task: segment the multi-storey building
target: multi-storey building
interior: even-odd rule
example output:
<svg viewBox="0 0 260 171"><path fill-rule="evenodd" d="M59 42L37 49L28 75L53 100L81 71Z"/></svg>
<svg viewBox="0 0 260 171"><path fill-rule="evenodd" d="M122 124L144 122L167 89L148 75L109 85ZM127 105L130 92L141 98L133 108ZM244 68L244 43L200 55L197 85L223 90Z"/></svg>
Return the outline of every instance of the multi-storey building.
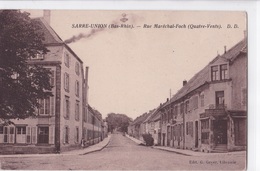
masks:
<svg viewBox="0 0 260 171"><path fill-rule="evenodd" d="M240 150L246 148L247 98L247 44L246 40L242 40L228 51L225 50L225 53L216 57L205 67L187 82L188 81L183 81L183 86L162 108L162 113L161 117L162 121L162 135L161 144L164 145L179 148L198 150L209 152L214 151Z"/></svg>
<svg viewBox="0 0 260 171"><path fill-rule="evenodd" d="M45 99L39 99L41 106L37 111L38 113L37 117L24 119L25 120L13 120L14 125L4 126L0 124L0 143L1 153L39 153L60 152L80 147L82 138L87 139L86 134L90 137L100 137L102 116L99 112L88 107L87 96L87 89L88 85L87 80L88 68L86 68L86 78L84 79L83 65L82 61L67 44L65 44L48 23L50 15L46 15L48 20L41 18L36 18L40 25L41 30L44 34L45 39L44 44L49 51L45 55L39 54L28 61L28 64L35 64L44 66L46 68L50 69L52 74L50 80L52 87L52 96ZM91 118L90 122L94 122L94 129L87 129L85 126L88 118ZM90 109L90 116L88 116L88 110ZM94 141L101 141L99 139Z"/></svg>
<svg viewBox="0 0 260 171"><path fill-rule="evenodd" d="M100 112L94 109L89 105L88 105L86 109L87 109L87 117L86 122L83 123L83 138L86 142L86 144L87 146L95 144L103 140L104 129L102 125L104 124L102 118L102 116Z"/></svg>

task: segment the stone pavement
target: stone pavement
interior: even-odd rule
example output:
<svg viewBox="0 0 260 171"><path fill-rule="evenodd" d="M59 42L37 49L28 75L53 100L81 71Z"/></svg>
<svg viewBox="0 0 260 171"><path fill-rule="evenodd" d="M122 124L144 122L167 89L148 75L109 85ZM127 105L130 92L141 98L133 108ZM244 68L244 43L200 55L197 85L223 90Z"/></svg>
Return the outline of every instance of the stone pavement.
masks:
<svg viewBox="0 0 260 171"><path fill-rule="evenodd" d="M175 153L189 156L215 156L232 155L245 155L246 157L246 151L238 151L223 153L208 153L196 151L196 152L191 150L179 149L174 148L170 147L162 146L153 146L150 148L159 149L157 150L162 150ZM138 144L142 144L144 145L145 143L135 138L128 135L125 136L132 140Z"/></svg>
<svg viewBox="0 0 260 171"><path fill-rule="evenodd" d="M104 139L104 140L98 143L83 149L72 150L70 151L63 152L59 154L55 154L51 153L52 154L22 154L4 155L0 155L0 158L8 158L15 157L13 158L22 157L20 158L29 157L48 157L53 156L70 155L83 155L94 152L99 151L100 151L108 145L110 141L111 135L107 135L109 136Z"/></svg>

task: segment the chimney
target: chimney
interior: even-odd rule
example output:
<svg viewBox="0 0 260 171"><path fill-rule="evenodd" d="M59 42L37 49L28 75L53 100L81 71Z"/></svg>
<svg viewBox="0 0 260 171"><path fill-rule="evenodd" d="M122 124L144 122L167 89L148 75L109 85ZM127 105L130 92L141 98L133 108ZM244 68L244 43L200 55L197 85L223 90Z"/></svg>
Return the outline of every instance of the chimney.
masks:
<svg viewBox="0 0 260 171"><path fill-rule="evenodd" d="M185 79L183 82L183 86L184 86L188 83L187 82Z"/></svg>
<svg viewBox="0 0 260 171"><path fill-rule="evenodd" d="M87 106L88 104L88 79L89 67L86 67L85 72L85 100Z"/></svg>
<svg viewBox="0 0 260 171"><path fill-rule="evenodd" d="M51 11L49 10L43 10L43 17L46 22L50 25L50 19Z"/></svg>
<svg viewBox="0 0 260 171"><path fill-rule="evenodd" d="M226 46L224 46L224 55L226 52Z"/></svg>

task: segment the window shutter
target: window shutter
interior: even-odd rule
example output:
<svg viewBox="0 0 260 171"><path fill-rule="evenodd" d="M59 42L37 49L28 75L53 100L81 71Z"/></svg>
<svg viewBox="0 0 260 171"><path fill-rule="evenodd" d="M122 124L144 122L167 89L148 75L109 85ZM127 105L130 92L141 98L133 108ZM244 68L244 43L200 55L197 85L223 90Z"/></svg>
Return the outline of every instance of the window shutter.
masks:
<svg viewBox="0 0 260 171"><path fill-rule="evenodd" d="M54 126L50 126L49 129L49 144L54 144L54 133L55 135L54 131L54 129L55 131Z"/></svg>
<svg viewBox="0 0 260 171"><path fill-rule="evenodd" d="M68 91L70 91L70 80L69 75L67 76L68 82Z"/></svg>
<svg viewBox="0 0 260 171"><path fill-rule="evenodd" d="M63 143L66 144L66 125L63 130Z"/></svg>
<svg viewBox="0 0 260 171"><path fill-rule="evenodd" d="M68 120L70 117L70 101L68 101Z"/></svg>
<svg viewBox="0 0 260 171"><path fill-rule="evenodd" d="M64 98L63 103L63 112L64 118L68 117L66 115L67 110L66 112L66 98Z"/></svg>
<svg viewBox="0 0 260 171"><path fill-rule="evenodd" d="M66 91L66 73L64 73L64 88Z"/></svg>
<svg viewBox="0 0 260 171"><path fill-rule="evenodd" d="M54 96L50 97L50 115L53 116L54 114Z"/></svg>
<svg viewBox="0 0 260 171"><path fill-rule="evenodd" d="M35 127L31 127L32 137L32 144L36 144L37 142L37 128Z"/></svg>
<svg viewBox="0 0 260 171"><path fill-rule="evenodd" d="M75 128L74 137L74 141L76 145L77 142L77 128Z"/></svg>
<svg viewBox="0 0 260 171"><path fill-rule="evenodd" d="M26 127L26 140L27 144L31 144L31 127Z"/></svg>

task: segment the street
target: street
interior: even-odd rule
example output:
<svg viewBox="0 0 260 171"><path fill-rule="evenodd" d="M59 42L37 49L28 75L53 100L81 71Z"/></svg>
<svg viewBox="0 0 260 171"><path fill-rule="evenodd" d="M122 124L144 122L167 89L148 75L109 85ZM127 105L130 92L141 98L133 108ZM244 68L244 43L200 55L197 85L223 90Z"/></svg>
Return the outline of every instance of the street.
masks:
<svg viewBox="0 0 260 171"><path fill-rule="evenodd" d="M149 147L138 145L128 138L120 134L112 134L111 136L110 143L103 150L84 155L63 155L43 157L22 157L0 158L1 168L11 170L17 169L22 170L93 170L217 170L245 170L245 156L240 154L220 154L204 156L188 156L160 150Z"/></svg>

